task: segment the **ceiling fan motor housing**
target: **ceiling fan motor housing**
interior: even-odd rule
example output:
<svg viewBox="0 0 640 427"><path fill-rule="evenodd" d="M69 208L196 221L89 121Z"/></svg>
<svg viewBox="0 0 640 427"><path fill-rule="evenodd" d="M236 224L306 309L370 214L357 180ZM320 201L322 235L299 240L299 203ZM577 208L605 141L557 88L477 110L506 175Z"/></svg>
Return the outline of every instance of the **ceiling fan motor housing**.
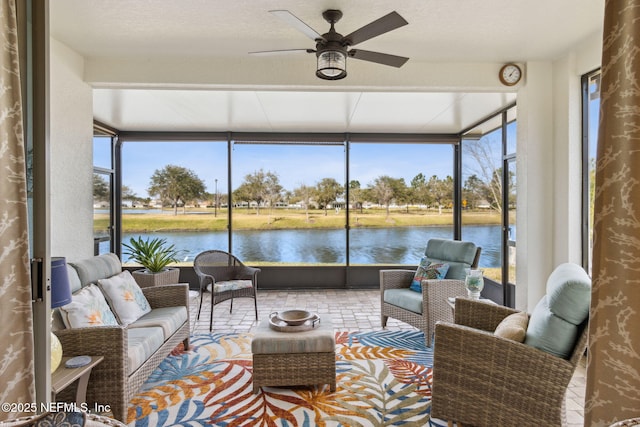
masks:
<svg viewBox="0 0 640 427"><path fill-rule="evenodd" d="M316 76L323 79L334 80L345 78L347 74L346 69L347 46L344 42L343 36L335 31L334 25L342 16L342 11L330 9L323 12L323 17L331 26L328 32L322 35L322 38L316 39L316 55L318 63L317 66Z"/></svg>
<svg viewBox="0 0 640 427"><path fill-rule="evenodd" d="M331 25L329 31L321 36L323 37L316 39L316 56L320 56L323 51L329 50L342 52L346 57L348 45L344 39L343 35L335 31L334 24L340 20L343 15L340 10L329 9L323 12L323 18Z"/></svg>

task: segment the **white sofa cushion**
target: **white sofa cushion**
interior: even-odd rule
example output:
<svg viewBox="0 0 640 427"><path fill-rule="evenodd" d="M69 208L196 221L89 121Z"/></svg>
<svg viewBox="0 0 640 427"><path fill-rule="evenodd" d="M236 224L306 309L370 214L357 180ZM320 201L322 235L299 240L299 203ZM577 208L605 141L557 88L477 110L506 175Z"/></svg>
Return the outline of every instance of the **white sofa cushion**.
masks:
<svg viewBox="0 0 640 427"><path fill-rule="evenodd" d="M111 326L118 325L117 321L99 288L95 285L89 285L72 295L72 302L59 308L64 323L67 328L76 328L96 326Z"/></svg>
<svg viewBox="0 0 640 427"><path fill-rule="evenodd" d="M164 335L164 341L169 338L186 322L188 317L186 306L179 306L177 307L163 307L153 309L128 326L130 329L135 328L144 328L152 326L161 327Z"/></svg>
<svg viewBox="0 0 640 427"><path fill-rule="evenodd" d="M135 321L145 314L150 312L151 308L146 298L130 272L126 270L106 279L99 279L98 283L108 302L121 324L126 326Z"/></svg>
<svg viewBox="0 0 640 427"><path fill-rule="evenodd" d="M130 375L134 372L160 348L164 342L164 338L162 328L158 327L147 327L145 328L128 328L128 335L127 350L128 366L127 375Z"/></svg>

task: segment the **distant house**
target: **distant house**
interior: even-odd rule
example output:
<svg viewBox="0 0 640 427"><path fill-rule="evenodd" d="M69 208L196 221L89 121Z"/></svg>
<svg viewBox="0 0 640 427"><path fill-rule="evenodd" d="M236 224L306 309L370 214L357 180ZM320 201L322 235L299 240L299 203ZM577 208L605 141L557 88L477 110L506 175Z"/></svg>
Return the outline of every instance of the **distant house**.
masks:
<svg viewBox="0 0 640 427"><path fill-rule="evenodd" d="M491 205L490 202L485 199L481 199L480 201L479 199L477 206L476 204L476 208L481 209L491 209Z"/></svg>

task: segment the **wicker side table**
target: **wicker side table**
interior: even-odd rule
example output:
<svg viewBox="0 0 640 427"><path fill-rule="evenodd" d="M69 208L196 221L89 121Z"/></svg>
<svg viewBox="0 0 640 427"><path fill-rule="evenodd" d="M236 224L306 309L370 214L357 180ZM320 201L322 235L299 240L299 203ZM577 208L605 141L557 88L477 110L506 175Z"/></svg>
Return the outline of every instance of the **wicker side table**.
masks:
<svg viewBox="0 0 640 427"><path fill-rule="evenodd" d="M258 326L252 340L253 366L253 388L255 394L261 386L295 386L321 384L329 384L331 392L336 390L335 347L335 336L331 320L328 316L321 316L319 325L312 330L301 332L281 332L270 329L268 319L263 319Z"/></svg>

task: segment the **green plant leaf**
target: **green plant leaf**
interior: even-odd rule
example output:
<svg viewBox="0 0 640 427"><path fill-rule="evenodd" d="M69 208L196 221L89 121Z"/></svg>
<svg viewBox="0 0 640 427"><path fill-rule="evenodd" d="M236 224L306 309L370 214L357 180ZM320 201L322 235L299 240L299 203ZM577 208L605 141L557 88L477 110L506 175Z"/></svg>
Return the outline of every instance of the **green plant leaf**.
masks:
<svg viewBox="0 0 640 427"><path fill-rule="evenodd" d="M178 257L182 251L176 249L174 244L167 245L165 238L156 238L143 240L141 236L137 238L131 237L129 243L122 243L126 250L124 254L129 256L129 259L132 260L146 268L150 272L155 273L163 271L169 264L178 262Z"/></svg>

